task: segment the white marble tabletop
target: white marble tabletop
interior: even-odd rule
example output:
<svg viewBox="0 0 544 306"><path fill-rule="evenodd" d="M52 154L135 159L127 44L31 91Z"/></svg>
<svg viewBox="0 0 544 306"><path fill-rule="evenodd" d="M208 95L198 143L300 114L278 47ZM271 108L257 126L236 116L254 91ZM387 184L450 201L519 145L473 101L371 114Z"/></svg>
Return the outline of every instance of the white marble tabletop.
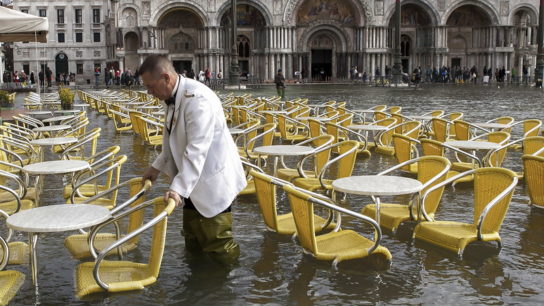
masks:
<svg viewBox="0 0 544 306"><path fill-rule="evenodd" d="M357 110L352 110L352 112L359 113L374 113L377 111L370 109L355 109Z"/></svg>
<svg viewBox="0 0 544 306"><path fill-rule="evenodd" d="M306 106L309 106L307 107L318 108L324 108L328 106L329 106L331 105L319 104L310 104Z"/></svg>
<svg viewBox="0 0 544 306"><path fill-rule="evenodd" d="M81 110L72 109L70 110L58 110L54 111L55 114L72 113L79 113L83 111Z"/></svg>
<svg viewBox="0 0 544 306"><path fill-rule="evenodd" d="M52 125L50 126L46 126L35 128L34 127L33 131L38 132L46 132L59 131L69 129L72 127L69 125Z"/></svg>
<svg viewBox="0 0 544 306"><path fill-rule="evenodd" d="M65 174L80 171L89 168L89 164L87 161L77 160L57 160L53 161L48 161L30 164L23 167L23 171L29 174L34 175L59 174Z"/></svg>
<svg viewBox="0 0 544 306"><path fill-rule="evenodd" d="M58 232L68 231L91 227L109 219L111 215L109 210L102 206L86 204L62 204L58 205L50 205L21 211L10 216L6 221L9 228L19 231L35 233Z"/></svg>
<svg viewBox="0 0 544 306"><path fill-rule="evenodd" d="M74 104L73 107L81 107L83 108L88 107L91 105L87 104Z"/></svg>
<svg viewBox="0 0 544 306"><path fill-rule="evenodd" d="M32 145L45 146L62 145L74 143L78 141L78 139L74 137L55 137L53 138L44 138L32 140L30 142Z"/></svg>
<svg viewBox="0 0 544 306"><path fill-rule="evenodd" d="M315 150L313 147L297 145L272 145L270 146L261 146L254 149L254 153L261 154L273 155L278 156L298 156L310 154L314 152Z"/></svg>
<svg viewBox="0 0 544 306"><path fill-rule="evenodd" d="M353 176L339 179L332 181L332 186L335 191L338 191L351 194L375 196L390 196L418 193L423 187L422 183L415 179L405 177L384 175L383 176L373 175L368 175L366 176Z"/></svg>
<svg viewBox="0 0 544 306"><path fill-rule="evenodd" d="M26 115L31 115L29 116L36 115L52 115L52 112L50 111L31 111L26 113L24 114Z"/></svg>
<svg viewBox="0 0 544 306"><path fill-rule="evenodd" d="M376 125L349 125L348 128L354 130L374 131L384 131L390 128L386 126Z"/></svg>
<svg viewBox="0 0 544 306"><path fill-rule="evenodd" d="M74 115L66 115L64 116L57 116L49 118L42 120L42 122L46 122L44 123L51 122L60 121L74 118Z"/></svg>
<svg viewBox="0 0 544 306"><path fill-rule="evenodd" d="M269 110L267 111L263 111L260 113L276 114L285 114L288 112L279 110L271 111L273 110Z"/></svg>
<svg viewBox="0 0 544 306"><path fill-rule="evenodd" d="M502 129L510 127L510 125L508 124L504 124L493 122L486 122L484 123L472 123L475 125L482 128L497 129Z"/></svg>
<svg viewBox="0 0 544 306"><path fill-rule="evenodd" d="M329 121L333 119L333 118L328 117L324 117L306 116L302 116L300 117L296 117L297 120L308 120L310 119L318 121Z"/></svg>
<svg viewBox="0 0 544 306"><path fill-rule="evenodd" d="M163 116L165 115L165 111L155 111L157 112L152 112L153 115Z"/></svg>
<svg viewBox="0 0 544 306"><path fill-rule="evenodd" d="M443 144L448 145L457 148L469 150L491 150L496 149L500 147L500 144L492 142L484 141L473 141L467 140L469 141L448 141Z"/></svg>

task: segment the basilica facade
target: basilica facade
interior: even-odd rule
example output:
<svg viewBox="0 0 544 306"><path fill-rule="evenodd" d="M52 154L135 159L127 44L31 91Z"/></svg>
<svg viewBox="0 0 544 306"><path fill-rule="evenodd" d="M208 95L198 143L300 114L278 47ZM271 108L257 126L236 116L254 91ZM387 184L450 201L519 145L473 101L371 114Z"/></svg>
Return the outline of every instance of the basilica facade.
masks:
<svg viewBox="0 0 544 306"><path fill-rule="evenodd" d="M300 73L304 78L323 78L334 80L347 78L351 67L356 66L359 72L365 71L371 76L393 65L395 0L239 0L236 8L237 16L236 50L242 74L270 80L280 67L289 79ZM533 0L401 0L401 59L404 72L408 72L417 67L424 69L435 67L476 67L479 74L485 67L521 70L523 66L534 68L536 64L538 12L539 1ZM163 54L170 58L178 71L193 69L197 72L208 67L215 73L220 71L224 76L228 75L232 39L231 22L231 2L227 0L121 0L111 2L111 34L112 58L104 59L104 63L114 63L118 68L135 70L148 54Z"/></svg>

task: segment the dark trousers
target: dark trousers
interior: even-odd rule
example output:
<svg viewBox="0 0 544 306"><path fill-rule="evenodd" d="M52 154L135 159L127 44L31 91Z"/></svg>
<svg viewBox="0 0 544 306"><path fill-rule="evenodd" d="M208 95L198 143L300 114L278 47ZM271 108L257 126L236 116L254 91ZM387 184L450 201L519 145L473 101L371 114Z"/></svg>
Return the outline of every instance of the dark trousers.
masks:
<svg viewBox="0 0 544 306"><path fill-rule="evenodd" d="M183 227L182 234L185 239L186 250L193 253L203 252L207 254L214 260L227 265L235 262L239 256L239 246L234 240L232 234L232 215L230 205L226 210L211 218L207 218L201 215L196 209L190 199L184 199L185 203L183 211Z"/></svg>

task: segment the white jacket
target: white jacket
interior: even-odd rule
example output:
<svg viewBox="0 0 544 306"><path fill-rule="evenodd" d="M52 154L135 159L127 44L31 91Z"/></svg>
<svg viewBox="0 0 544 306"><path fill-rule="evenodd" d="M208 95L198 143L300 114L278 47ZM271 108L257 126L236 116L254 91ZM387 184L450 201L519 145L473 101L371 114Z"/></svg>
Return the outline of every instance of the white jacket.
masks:
<svg viewBox="0 0 544 306"><path fill-rule="evenodd" d="M205 217L209 218L217 215L228 207L240 191L244 189L247 183L238 151L227 126L220 100L211 89L197 81L180 76L180 82L175 99L175 106L167 107L162 152L153 163L153 167L173 178L170 188L185 198L190 197L196 209ZM171 135L166 131L173 117ZM172 118L172 108L174 108L174 114Z"/></svg>

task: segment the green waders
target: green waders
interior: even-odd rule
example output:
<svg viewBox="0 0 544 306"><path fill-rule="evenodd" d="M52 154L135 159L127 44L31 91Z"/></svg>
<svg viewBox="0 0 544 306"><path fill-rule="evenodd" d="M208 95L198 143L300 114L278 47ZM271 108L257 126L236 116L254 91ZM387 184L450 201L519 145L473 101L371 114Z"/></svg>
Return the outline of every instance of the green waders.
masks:
<svg viewBox="0 0 544 306"><path fill-rule="evenodd" d="M203 216L195 209L186 209L183 209L183 229L182 234L185 239L186 249L191 252L197 252L202 251L207 254L215 261L228 265L235 263L240 253L238 244L233 240L232 231L232 212L225 212L211 218L207 218Z"/></svg>

